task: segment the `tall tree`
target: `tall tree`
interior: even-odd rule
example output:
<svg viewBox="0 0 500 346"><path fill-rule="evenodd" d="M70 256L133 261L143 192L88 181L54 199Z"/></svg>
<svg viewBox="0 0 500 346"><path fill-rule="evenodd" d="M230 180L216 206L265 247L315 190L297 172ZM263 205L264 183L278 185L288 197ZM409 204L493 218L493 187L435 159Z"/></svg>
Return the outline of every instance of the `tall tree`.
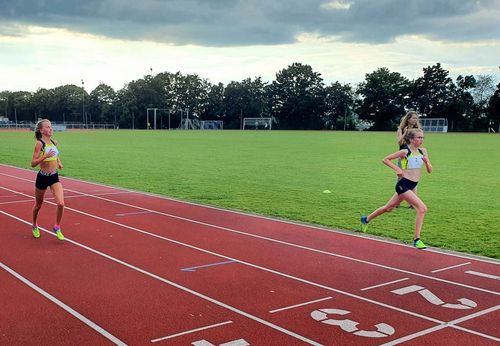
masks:
<svg viewBox="0 0 500 346"><path fill-rule="evenodd" d="M312 66L295 63L277 73L276 78L268 88L271 113L274 117L278 119L278 127L284 129L319 129L323 128L323 123L321 117L323 108L323 80L320 74L313 71Z"/></svg>
<svg viewBox="0 0 500 346"><path fill-rule="evenodd" d="M265 117L269 116L267 97L266 85L259 76L253 80L248 78L240 82L230 82L224 90L224 94L225 128L239 129L242 124L242 119L246 117Z"/></svg>
<svg viewBox="0 0 500 346"><path fill-rule="evenodd" d="M488 104L488 126L493 128L496 131L500 132L500 82L497 86L497 88L494 93L490 98Z"/></svg>
<svg viewBox="0 0 500 346"><path fill-rule="evenodd" d="M350 84L343 84L336 82L324 88L324 110L322 113L322 117L325 129L342 129L347 130L355 128L351 116L355 98L354 97L354 92Z"/></svg>
<svg viewBox="0 0 500 346"><path fill-rule="evenodd" d="M433 118L446 117L446 103L448 102L454 86L452 79L449 76L449 72L441 67L440 63L435 64L437 65L429 66L423 69L423 76L415 80L412 86L410 96L412 100L416 103L417 109L422 116Z"/></svg>
<svg viewBox="0 0 500 346"><path fill-rule="evenodd" d="M371 129L376 130L393 130L397 125L404 112L404 98L408 91L409 81L399 73L390 71L384 67L378 69L370 74L366 74L365 81L358 86L357 92L361 97L357 111L359 118L373 123Z"/></svg>
<svg viewBox="0 0 500 346"><path fill-rule="evenodd" d="M103 123L110 123L114 122L114 110L113 105L115 101L116 97L116 93L113 88L103 83L101 83L90 93L88 101L88 105L89 121Z"/></svg>

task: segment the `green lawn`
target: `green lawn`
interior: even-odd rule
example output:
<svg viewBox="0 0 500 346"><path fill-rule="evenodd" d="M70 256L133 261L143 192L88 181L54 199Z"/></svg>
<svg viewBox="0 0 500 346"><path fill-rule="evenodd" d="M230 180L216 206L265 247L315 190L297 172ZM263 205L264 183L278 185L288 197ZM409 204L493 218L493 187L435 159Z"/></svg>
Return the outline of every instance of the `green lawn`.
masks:
<svg viewBox="0 0 500 346"><path fill-rule="evenodd" d="M353 231L359 227L359 217L384 204L394 192L395 174L380 162L383 157L396 149L395 133L349 132L238 131L119 131L73 131L56 133L54 137L60 142L61 157L65 166L62 175L160 194L182 199ZM431 175L424 174L418 189L419 194L429 208L421 238L429 245L497 258L500 258L500 167L500 136L485 134L427 134L424 147L428 148L434 171ZM412 239L415 211L403 207L372 221L369 233L410 242ZM29 169L34 143L33 134L29 132L0 132L1 162ZM328 188L332 194L321 193Z"/></svg>

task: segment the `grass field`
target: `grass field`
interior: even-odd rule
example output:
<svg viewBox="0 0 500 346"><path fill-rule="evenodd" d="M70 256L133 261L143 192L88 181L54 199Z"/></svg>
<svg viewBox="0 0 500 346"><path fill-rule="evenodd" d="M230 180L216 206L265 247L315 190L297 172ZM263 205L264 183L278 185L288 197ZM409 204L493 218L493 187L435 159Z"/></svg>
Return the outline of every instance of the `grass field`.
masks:
<svg viewBox="0 0 500 346"><path fill-rule="evenodd" d="M121 131L75 131L56 133L54 137L60 142L61 158L65 166L62 175L169 196L181 199L348 230L358 229L360 215L369 213L386 202L394 192L395 174L380 162L383 157L396 149L394 133L365 132L219 131ZM484 134L437 134L427 133L424 144L428 150L434 169L431 175L424 173L417 191L429 208L423 227L422 238L428 245L496 258L500 258L500 136ZM412 241L415 211L402 207L371 222L369 233L408 242ZM0 132L1 162L29 169L34 145L33 132ZM321 193L328 188L332 194Z"/></svg>

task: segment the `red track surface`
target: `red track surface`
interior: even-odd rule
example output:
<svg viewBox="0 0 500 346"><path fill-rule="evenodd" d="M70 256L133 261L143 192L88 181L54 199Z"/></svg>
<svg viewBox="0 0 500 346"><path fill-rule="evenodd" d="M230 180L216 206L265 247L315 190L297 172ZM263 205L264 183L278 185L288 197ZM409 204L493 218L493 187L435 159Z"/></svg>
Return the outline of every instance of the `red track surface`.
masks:
<svg viewBox="0 0 500 346"><path fill-rule="evenodd" d="M248 345L448 345L498 345L500 341L500 262L431 250L418 251L408 246L361 236L212 208L66 178L62 178L66 196L66 208L63 224L66 241L60 243L50 232L43 232L41 239L32 238L30 230L34 172L0 164L0 345L65 345L150 344L206 346L211 345L237 346ZM55 209L50 193L40 213L39 225L48 230L53 222Z"/></svg>

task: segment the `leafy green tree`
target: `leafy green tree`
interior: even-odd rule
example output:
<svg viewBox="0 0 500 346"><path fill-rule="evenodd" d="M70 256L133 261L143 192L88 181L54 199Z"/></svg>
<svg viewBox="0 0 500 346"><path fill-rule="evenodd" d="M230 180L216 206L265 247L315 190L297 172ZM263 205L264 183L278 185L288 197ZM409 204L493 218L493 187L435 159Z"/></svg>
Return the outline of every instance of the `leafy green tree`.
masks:
<svg viewBox="0 0 500 346"><path fill-rule="evenodd" d="M5 117L9 118L9 104L10 96L11 92L6 90L0 92L0 115Z"/></svg>
<svg viewBox="0 0 500 346"><path fill-rule="evenodd" d="M342 129L347 130L354 129L354 123L351 115L355 99L354 91L350 84L343 84L336 82L324 88L324 110L322 113L322 121L323 119L325 129L334 129L332 130Z"/></svg>
<svg viewBox="0 0 500 346"><path fill-rule="evenodd" d="M240 82L230 82L226 87L224 91L224 114L225 128L239 129L242 125L243 118L248 117L268 117L269 113L267 97L266 85L259 76L253 80L248 78Z"/></svg>
<svg viewBox="0 0 500 346"><path fill-rule="evenodd" d="M31 105L32 93L24 91L17 91L9 94L7 98L7 110L8 116L11 121L33 121L34 115Z"/></svg>
<svg viewBox="0 0 500 346"><path fill-rule="evenodd" d="M208 93L208 103L204 113L200 115L202 120L221 120L224 115L224 85L221 83L219 83L214 85L210 85Z"/></svg>
<svg viewBox="0 0 500 346"><path fill-rule="evenodd" d="M116 97L116 93L113 88L101 82L90 94L88 100L88 105L89 121L103 123L114 123L114 104Z"/></svg>
<svg viewBox="0 0 500 346"><path fill-rule="evenodd" d="M51 109L50 119L56 121L65 121L84 122L84 116L83 111L84 105L83 101L89 97L85 90L81 87L72 84L70 85L65 85L54 88L52 97L53 101Z"/></svg>
<svg viewBox="0 0 500 346"><path fill-rule="evenodd" d="M323 97L323 81L320 74L313 71L312 66L295 63L277 73L276 78L268 88L268 94L271 114L278 120L278 127L282 129L319 129L323 128L322 114L324 98Z"/></svg>
<svg viewBox="0 0 500 346"><path fill-rule="evenodd" d="M480 125L486 119L481 119L481 115L477 110L474 104L474 101L470 91L476 86L476 79L472 76L466 76L464 77L460 75L453 86L448 101L445 106L445 113L449 123L451 118L451 130L462 131L474 131L475 128L484 127Z"/></svg>
<svg viewBox="0 0 500 346"><path fill-rule="evenodd" d="M56 107L55 102L55 97L54 90L52 89L39 88L32 96L32 106L34 113L34 120L37 120L39 118L50 118L56 114L55 107ZM63 122L65 118L63 115Z"/></svg>
<svg viewBox="0 0 500 346"><path fill-rule="evenodd" d="M497 86L497 88L494 93L490 98L488 104L488 126L500 132L500 82Z"/></svg>
<svg viewBox="0 0 500 346"><path fill-rule="evenodd" d="M409 85L409 81L399 73L390 71L386 67L378 69L370 74L366 74L365 81L358 86L357 92L361 97L358 103L357 111L359 118L373 123L372 130L391 130L395 129L405 111L404 106L404 99L408 92Z"/></svg>
<svg viewBox="0 0 500 346"><path fill-rule="evenodd" d="M449 101L454 87L453 81L449 76L449 72L441 67L440 63L423 69L423 76L414 81L411 90L410 96L416 106L416 108L423 117L438 118L442 117L447 118L446 113L446 105Z"/></svg>

